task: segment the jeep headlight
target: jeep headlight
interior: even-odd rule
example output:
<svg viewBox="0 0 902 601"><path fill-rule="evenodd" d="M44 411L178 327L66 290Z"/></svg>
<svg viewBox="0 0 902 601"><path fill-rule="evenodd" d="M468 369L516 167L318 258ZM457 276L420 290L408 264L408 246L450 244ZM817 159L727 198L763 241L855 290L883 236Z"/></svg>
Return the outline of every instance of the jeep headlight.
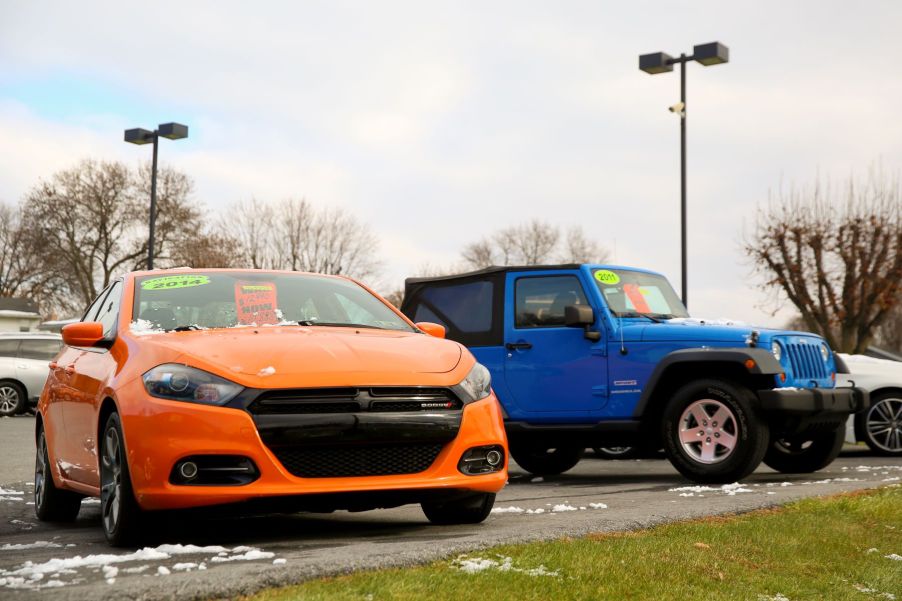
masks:
<svg viewBox="0 0 902 601"><path fill-rule="evenodd" d="M824 362L828 362L830 354L829 350L826 344L821 344L820 347L820 353Z"/></svg>
<svg viewBox="0 0 902 601"><path fill-rule="evenodd" d="M471 369L467 376L457 385L452 387L464 403L468 403L483 399L491 394L491 378L489 370L484 366L477 362Z"/></svg>
<svg viewBox="0 0 902 601"><path fill-rule="evenodd" d="M782 347L778 342L774 341L771 346L772 353L777 361L781 361L782 353Z"/></svg>
<svg viewBox="0 0 902 601"><path fill-rule="evenodd" d="M233 382L199 369L180 364L164 364L153 368L143 375L143 380L145 388L150 395L159 398L218 406L225 405L242 391L243 387Z"/></svg>

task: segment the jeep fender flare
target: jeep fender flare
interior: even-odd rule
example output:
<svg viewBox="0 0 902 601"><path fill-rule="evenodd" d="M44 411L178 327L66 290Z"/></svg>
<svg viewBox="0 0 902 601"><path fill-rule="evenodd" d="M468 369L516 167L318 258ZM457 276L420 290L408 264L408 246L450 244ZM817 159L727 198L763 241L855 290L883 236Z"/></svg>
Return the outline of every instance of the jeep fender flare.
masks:
<svg viewBox="0 0 902 601"><path fill-rule="evenodd" d="M732 364L740 367L750 375L757 376L777 375L784 372L783 368L769 350L763 348L753 347L741 347L737 348L706 348L684 349L671 352L660 360L648 380L633 413L634 419L642 419L646 408L654 395L660 381L667 371L677 365L712 363L723 363ZM717 377L717 373L712 373L708 377Z"/></svg>

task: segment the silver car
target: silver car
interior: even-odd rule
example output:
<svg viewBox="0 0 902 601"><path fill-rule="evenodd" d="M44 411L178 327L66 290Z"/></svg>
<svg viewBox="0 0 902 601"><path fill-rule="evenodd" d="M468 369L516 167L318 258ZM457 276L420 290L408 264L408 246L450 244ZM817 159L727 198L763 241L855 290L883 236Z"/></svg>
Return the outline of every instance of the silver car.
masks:
<svg viewBox="0 0 902 601"><path fill-rule="evenodd" d="M0 416L9 416L24 412L36 404L49 372L48 363L57 356L62 346L62 337L58 334L40 332L42 333L0 333Z"/></svg>
<svg viewBox="0 0 902 601"><path fill-rule="evenodd" d="M846 440L850 442L865 442L875 454L887 456L902 457L902 362L874 358L862 355L844 355L837 355L842 358L850 373L842 373L837 375L837 386L854 385L868 390L870 394L870 408L866 411L849 417Z"/></svg>

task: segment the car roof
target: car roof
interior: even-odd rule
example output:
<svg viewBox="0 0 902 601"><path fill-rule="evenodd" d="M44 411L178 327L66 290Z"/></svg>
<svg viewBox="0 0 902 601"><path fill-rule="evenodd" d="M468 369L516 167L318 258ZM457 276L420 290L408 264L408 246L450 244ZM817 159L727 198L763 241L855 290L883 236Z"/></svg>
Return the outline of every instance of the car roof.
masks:
<svg viewBox="0 0 902 601"><path fill-rule="evenodd" d="M592 268L627 270L658 275L662 275L657 272L640 268L616 265L588 263L568 263L564 264L553 264L509 266L491 266L478 270L461 273L437 276L411 277L405 279L405 284L414 284L447 280L465 279L493 274L498 274L513 271L530 271L574 269L579 269L584 266Z"/></svg>

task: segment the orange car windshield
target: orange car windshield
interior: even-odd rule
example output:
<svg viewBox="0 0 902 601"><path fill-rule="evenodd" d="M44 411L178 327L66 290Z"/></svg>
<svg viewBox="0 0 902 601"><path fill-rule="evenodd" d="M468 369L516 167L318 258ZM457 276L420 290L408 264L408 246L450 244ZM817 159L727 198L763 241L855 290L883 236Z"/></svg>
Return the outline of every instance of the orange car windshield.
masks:
<svg viewBox="0 0 902 601"><path fill-rule="evenodd" d="M174 275L150 275L136 278L132 329L140 331L172 331L249 326L279 326L288 325L361 327L393 330L414 331L402 318L364 288L348 280L310 275L250 272L231 272L181 273Z"/></svg>

